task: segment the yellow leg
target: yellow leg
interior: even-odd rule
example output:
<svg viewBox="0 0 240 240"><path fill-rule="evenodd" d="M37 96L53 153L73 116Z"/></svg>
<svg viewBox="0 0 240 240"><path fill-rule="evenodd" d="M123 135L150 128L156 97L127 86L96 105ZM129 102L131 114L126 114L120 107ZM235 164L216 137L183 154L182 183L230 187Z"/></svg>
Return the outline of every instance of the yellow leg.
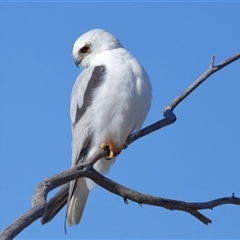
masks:
<svg viewBox="0 0 240 240"><path fill-rule="evenodd" d="M110 151L108 158L110 159L114 158L118 153L119 155L119 151L118 149L115 145L115 144L110 141L109 142L103 143L99 146L103 149L107 147L109 148L109 153Z"/></svg>

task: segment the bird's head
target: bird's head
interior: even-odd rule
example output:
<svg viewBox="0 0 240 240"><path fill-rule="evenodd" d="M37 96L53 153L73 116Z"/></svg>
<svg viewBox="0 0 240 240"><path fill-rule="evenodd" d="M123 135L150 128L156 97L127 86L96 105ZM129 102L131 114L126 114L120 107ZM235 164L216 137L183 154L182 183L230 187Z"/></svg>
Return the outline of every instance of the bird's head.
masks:
<svg viewBox="0 0 240 240"><path fill-rule="evenodd" d="M73 56L76 66L81 66L85 68L89 66L90 61L91 57L94 57L94 55L100 53L104 51L109 50L116 48L122 47L121 43L118 40L118 39L111 34L101 29L95 29L85 33L78 38L74 44L73 49Z"/></svg>

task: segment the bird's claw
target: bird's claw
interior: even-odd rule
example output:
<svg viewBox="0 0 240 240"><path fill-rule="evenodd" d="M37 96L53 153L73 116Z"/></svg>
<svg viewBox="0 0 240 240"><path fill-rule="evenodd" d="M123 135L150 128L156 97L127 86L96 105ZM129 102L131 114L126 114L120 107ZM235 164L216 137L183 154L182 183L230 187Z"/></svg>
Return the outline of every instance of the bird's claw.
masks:
<svg viewBox="0 0 240 240"><path fill-rule="evenodd" d="M111 142L105 142L107 143L103 143L99 146L103 149L108 148L109 150L109 154L108 159L112 159L113 158L118 154L119 154L119 151L117 147Z"/></svg>

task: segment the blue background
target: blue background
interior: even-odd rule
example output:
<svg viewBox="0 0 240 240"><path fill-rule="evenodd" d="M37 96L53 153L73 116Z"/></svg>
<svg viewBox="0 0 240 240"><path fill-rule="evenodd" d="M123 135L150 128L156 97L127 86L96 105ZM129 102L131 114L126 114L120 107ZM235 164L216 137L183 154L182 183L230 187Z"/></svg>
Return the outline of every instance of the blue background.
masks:
<svg viewBox="0 0 240 240"><path fill-rule="evenodd" d="M216 64L238 52L240 48L239 3L145 3L60 3L15 3L0 3L0 30L1 34L0 53L0 172L1 207L0 232L31 207L31 200L36 186L47 177L68 169L71 163L71 139L69 107L71 89L80 70L75 67L71 54L73 43L83 33L94 28L102 28L114 34L121 42L140 62L149 74L153 89L153 98L151 110L144 125L148 125L162 118L162 109L208 68L212 53L216 56ZM107 177L121 184L141 192L163 197L186 201L207 201L221 197L230 196L234 192L239 198L240 194L240 132L239 128L240 116L240 60L213 75L174 110L178 120L172 125L141 139L133 144L119 156ZM17 238L28 239L108 238L240 238L240 206L226 205L201 212L214 221L208 227L187 213L144 205L142 207L130 201L128 205L123 204L123 199L99 187L95 187L91 193L80 225L69 228L66 236L63 228L65 209L49 224L42 226L39 219L21 233Z"/></svg>

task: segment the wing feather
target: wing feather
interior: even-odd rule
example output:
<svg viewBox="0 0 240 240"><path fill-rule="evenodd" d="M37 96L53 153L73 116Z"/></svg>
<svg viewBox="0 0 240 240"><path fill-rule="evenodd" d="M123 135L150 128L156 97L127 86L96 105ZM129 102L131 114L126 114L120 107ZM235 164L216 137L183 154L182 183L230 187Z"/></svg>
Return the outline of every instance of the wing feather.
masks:
<svg viewBox="0 0 240 240"><path fill-rule="evenodd" d="M92 139L94 136L94 131L91 125L91 119L92 119L90 107L92 103L94 91L99 87L104 80L105 70L106 70L104 65L98 66L90 67L82 72L78 78L73 88L71 100L71 109L72 131L72 166L76 165L80 162L84 161L92 148L91 143ZM86 201L88 196L89 190L87 186L84 178L75 180L70 183L69 194L68 198L67 209L68 223L69 225L76 224L80 221Z"/></svg>
<svg viewBox="0 0 240 240"><path fill-rule="evenodd" d="M94 136L91 124L91 112L89 109L92 103L93 93L104 80L105 66L101 65L102 66L96 66L90 67L82 71L82 72L78 77L73 87L71 98L70 114L72 125L72 166L74 166L85 159L91 148L91 141ZM46 214L42 218L42 224L49 222L63 207L67 203L67 213L69 209L69 217L68 222L70 225L74 223L75 224L79 222L85 205L89 190L86 190L87 188L85 180L83 179L76 180L64 185L54 197L49 201ZM76 207L82 211L71 211ZM83 189L79 189L75 186L82 186Z"/></svg>
<svg viewBox="0 0 240 240"><path fill-rule="evenodd" d="M72 91L70 112L72 124L72 139L73 137L72 146L72 154L73 152L72 161L73 166L77 164L79 160L82 160L86 154L83 152L87 152L93 133L93 129L91 125L91 112L89 109L92 103L93 94L96 89L100 86L104 79L105 72L105 66L101 65L102 66L93 66L86 69L80 74L75 83Z"/></svg>

